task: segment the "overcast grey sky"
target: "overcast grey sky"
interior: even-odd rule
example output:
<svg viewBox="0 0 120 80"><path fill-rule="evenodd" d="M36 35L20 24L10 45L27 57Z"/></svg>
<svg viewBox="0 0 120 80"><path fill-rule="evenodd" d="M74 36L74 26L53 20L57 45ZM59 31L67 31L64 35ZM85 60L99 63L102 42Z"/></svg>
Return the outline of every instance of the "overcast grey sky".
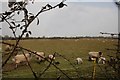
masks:
<svg viewBox="0 0 120 80"><path fill-rule="evenodd" d="M30 25L29 30L33 31L31 36L98 36L101 34L99 33L100 31L104 32L108 32L117 33L118 31L118 10L116 6L113 2L67 2L65 3L69 6L64 8L60 9L57 8L47 12L43 13L39 16L40 22L40 24L38 25L36 25L36 21L35 21ZM42 3L38 2L33 5L31 4L28 5L28 9L35 14L40 10L41 6L41 5L45 5L47 3ZM2 27L2 35L12 35L11 31L7 28L7 25L3 24ZM2 7L3 11L7 10L4 3ZM57 3L51 3L50 4L54 5ZM19 31L18 34L20 33Z"/></svg>

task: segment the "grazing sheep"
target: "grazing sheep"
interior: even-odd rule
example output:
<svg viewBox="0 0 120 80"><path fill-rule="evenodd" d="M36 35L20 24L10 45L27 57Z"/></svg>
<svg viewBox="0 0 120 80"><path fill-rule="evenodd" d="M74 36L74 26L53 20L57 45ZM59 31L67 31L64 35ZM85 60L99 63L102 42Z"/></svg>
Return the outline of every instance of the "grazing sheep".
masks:
<svg viewBox="0 0 120 80"><path fill-rule="evenodd" d="M98 63L98 59L104 54L101 52L90 52L88 53L90 62L91 60L95 60L95 58Z"/></svg>
<svg viewBox="0 0 120 80"><path fill-rule="evenodd" d="M31 54L30 53L25 53L25 56L24 56L24 54L19 54L19 55L14 56L14 58L12 59L13 62L15 62L16 65L16 68L17 68L18 64L20 64L21 62L26 62L27 65L28 65L27 60L30 61L31 58ZM26 60L27 57L27 60ZM25 57L25 56L27 56Z"/></svg>
<svg viewBox="0 0 120 80"><path fill-rule="evenodd" d="M104 57L100 57L98 61L98 63L102 62L102 64L105 64L106 60L106 58Z"/></svg>
<svg viewBox="0 0 120 80"><path fill-rule="evenodd" d="M48 57L51 61L52 59L55 60L55 55L54 57L51 53L49 56L48 54Z"/></svg>
<svg viewBox="0 0 120 80"><path fill-rule="evenodd" d="M45 57L45 53L44 52L37 52L35 51L35 52L37 55L35 55L36 59L40 61L43 61ZM38 55L40 55L38 56ZM41 56L41 57L40 56Z"/></svg>
<svg viewBox="0 0 120 80"><path fill-rule="evenodd" d="M78 58L80 57L76 58L77 64L82 64L83 62L82 58Z"/></svg>
<svg viewBox="0 0 120 80"><path fill-rule="evenodd" d="M109 65L115 67L116 62L116 58L112 57L114 56L109 56L110 58L109 62L108 60ZM118 59L119 59L119 58L118 57Z"/></svg>

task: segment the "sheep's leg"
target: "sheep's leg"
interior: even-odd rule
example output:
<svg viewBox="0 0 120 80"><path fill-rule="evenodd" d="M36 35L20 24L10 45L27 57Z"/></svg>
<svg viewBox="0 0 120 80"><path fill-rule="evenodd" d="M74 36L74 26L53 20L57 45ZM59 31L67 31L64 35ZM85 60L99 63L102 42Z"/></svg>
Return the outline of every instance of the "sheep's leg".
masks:
<svg viewBox="0 0 120 80"><path fill-rule="evenodd" d="M40 57L38 57L39 62L40 61Z"/></svg>
<svg viewBox="0 0 120 80"><path fill-rule="evenodd" d="M103 59L102 63L105 64L105 61Z"/></svg>
<svg viewBox="0 0 120 80"><path fill-rule="evenodd" d="M89 57L89 61L91 61L92 60L90 56Z"/></svg>
<svg viewBox="0 0 120 80"><path fill-rule="evenodd" d="M81 58L80 61L81 65L83 62L83 60Z"/></svg>
<svg viewBox="0 0 120 80"><path fill-rule="evenodd" d="M39 59L40 63L42 60L40 56Z"/></svg>
<svg viewBox="0 0 120 80"><path fill-rule="evenodd" d="M100 58L97 57L96 59L96 63L100 63L98 62Z"/></svg>
<svg viewBox="0 0 120 80"><path fill-rule="evenodd" d="M15 66L16 69L18 67L18 63L16 63Z"/></svg>
<svg viewBox="0 0 120 80"><path fill-rule="evenodd" d="M79 60L78 63L79 64L80 64Z"/></svg>
<svg viewBox="0 0 120 80"><path fill-rule="evenodd" d="M79 61L77 61L77 64L79 64Z"/></svg>
<svg viewBox="0 0 120 80"><path fill-rule="evenodd" d="M29 58L27 58L26 62L25 60L27 67L29 65L28 62L29 62Z"/></svg>
<svg viewBox="0 0 120 80"><path fill-rule="evenodd" d="M98 61L99 64L101 61L101 57Z"/></svg>

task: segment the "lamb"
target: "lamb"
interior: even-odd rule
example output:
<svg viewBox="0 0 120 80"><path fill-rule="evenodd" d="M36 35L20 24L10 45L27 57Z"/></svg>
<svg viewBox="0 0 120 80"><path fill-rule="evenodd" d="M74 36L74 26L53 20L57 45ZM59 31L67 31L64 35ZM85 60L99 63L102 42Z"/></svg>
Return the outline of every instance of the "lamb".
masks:
<svg viewBox="0 0 120 80"><path fill-rule="evenodd" d="M82 58L78 58L80 57L76 58L77 64L82 64L83 62Z"/></svg>
<svg viewBox="0 0 120 80"><path fill-rule="evenodd" d="M21 62L26 62L26 65L28 65L28 63L27 60L30 61L31 58L31 54L30 53L25 53L25 56L24 56L24 54L21 54L14 56L14 58L12 59L13 62L15 62L16 65L16 69L18 67L18 64L20 64ZM27 57L27 60L26 60ZM26 57L25 57L26 56Z"/></svg>
<svg viewBox="0 0 120 80"><path fill-rule="evenodd" d="M52 59L55 60L55 56L51 54L49 55L48 56L48 57L51 61Z"/></svg>

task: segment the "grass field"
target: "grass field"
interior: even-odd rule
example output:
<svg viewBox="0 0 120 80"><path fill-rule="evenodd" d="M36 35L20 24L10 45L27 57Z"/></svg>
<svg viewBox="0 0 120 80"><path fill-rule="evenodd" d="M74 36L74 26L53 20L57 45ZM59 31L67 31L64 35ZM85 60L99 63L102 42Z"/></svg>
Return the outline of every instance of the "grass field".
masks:
<svg viewBox="0 0 120 80"><path fill-rule="evenodd" d="M22 47L35 51L41 51L45 52L46 56L49 54L54 54L52 53L56 52L62 55L68 59L76 67L80 77L89 78L89 77L91 78L92 77L93 69L93 62L89 61L88 60L88 52L91 51L102 51L104 55L108 60L110 58L106 55L115 55L115 52L106 50L106 48L112 48L112 49L116 48L117 40L109 39L92 39L84 38L82 39L39 39L25 40L21 40L20 45L20 46L24 46ZM3 70L3 77L6 78L32 78L34 77L28 66L24 65L20 65L17 69L14 69L15 66L11 60L9 60L9 61L6 65ZM60 62L60 64L56 66L58 67L65 73L70 77L73 78L77 77L77 73L74 68L70 65L70 63L61 57L57 56L55 60ZM34 57L33 57L30 63L33 69L36 73L38 75L44 70L49 63L45 61L45 62L38 63ZM53 66L51 64L51 67L40 77L45 78L55 78L59 75L61 75L63 78L67 76L64 75L57 69ZM104 67L107 65L100 64L98 65L100 66L96 65L96 77L101 77L105 78L106 77L104 74ZM83 64L77 65L76 63L75 65L75 60L77 57L81 57L83 60L84 61ZM109 77L113 76L113 73L107 73L107 77ZM9 40L5 42L14 43L14 41L13 41ZM5 45L3 45L3 50L4 52ZM3 62L4 60L7 57L3 57Z"/></svg>

